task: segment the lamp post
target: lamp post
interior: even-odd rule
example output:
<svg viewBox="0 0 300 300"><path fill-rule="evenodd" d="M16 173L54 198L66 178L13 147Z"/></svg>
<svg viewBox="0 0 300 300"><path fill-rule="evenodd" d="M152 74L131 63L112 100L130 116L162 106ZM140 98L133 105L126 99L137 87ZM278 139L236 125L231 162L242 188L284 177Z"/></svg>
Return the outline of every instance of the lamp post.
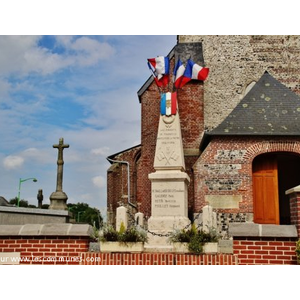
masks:
<svg viewBox="0 0 300 300"><path fill-rule="evenodd" d="M21 183L26 181L28 180L32 180L33 182L37 182L37 179L35 178L31 178L21 179L20 177L19 182L18 196L17 199L17 205L19 208L20 198L20 193L21 187Z"/></svg>
<svg viewBox="0 0 300 300"><path fill-rule="evenodd" d="M84 212L85 211L79 211L77 216L77 220L78 224L80 220L80 214Z"/></svg>

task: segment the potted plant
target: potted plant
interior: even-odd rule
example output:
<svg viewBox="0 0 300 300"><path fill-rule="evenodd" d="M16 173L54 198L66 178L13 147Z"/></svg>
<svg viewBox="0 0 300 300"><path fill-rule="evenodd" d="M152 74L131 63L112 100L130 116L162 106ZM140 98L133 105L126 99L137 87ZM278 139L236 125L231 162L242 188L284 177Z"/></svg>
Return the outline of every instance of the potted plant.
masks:
<svg viewBox="0 0 300 300"><path fill-rule="evenodd" d="M300 264L300 240L298 240L296 244L296 250L295 250L297 258L297 264Z"/></svg>
<svg viewBox="0 0 300 300"><path fill-rule="evenodd" d="M144 243L148 240L146 231L141 228L142 227L137 226L133 226L129 228L125 229L124 223L122 223L119 231L115 230L111 225L106 225L103 229L102 233L100 236L100 252L142 252L144 249Z"/></svg>
<svg viewBox="0 0 300 300"><path fill-rule="evenodd" d="M188 252L197 254L206 253L218 253L218 238L219 238L215 229L210 228L208 232L203 231L196 228L195 224L192 224L191 228L189 229L175 230L169 238L169 243L173 243L174 251L181 253Z"/></svg>

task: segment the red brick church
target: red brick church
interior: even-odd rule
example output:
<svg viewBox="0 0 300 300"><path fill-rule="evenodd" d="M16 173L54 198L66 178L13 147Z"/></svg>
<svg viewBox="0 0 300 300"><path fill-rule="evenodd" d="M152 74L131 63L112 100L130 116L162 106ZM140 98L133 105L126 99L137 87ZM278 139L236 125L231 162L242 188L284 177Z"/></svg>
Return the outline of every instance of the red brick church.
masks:
<svg viewBox="0 0 300 300"><path fill-rule="evenodd" d="M190 178L188 193L188 214L191 222L206 204L212 206L216 212L219 230L226 233L231 222L286 225L291 224L291 212L289 196L284 192L300 184L300 37L296 36L178 36L177 43L169 54L171 74L178 57L185 63L189 57L199 65L208 67L210 71L208 78L204 81L192 80L177 92L178 106L180 117L186 171ZM138 91L138 99L141 106L141 144L109 156L108 160L112 163L107 173L108 199L107 203L110 221L114 221L116 208L122 203L132 208L132 212L143 211L146 221L151 215L151 183L147 176L154 171L153 166L160 110L160 95L155 82L151 76Z"/></svg>

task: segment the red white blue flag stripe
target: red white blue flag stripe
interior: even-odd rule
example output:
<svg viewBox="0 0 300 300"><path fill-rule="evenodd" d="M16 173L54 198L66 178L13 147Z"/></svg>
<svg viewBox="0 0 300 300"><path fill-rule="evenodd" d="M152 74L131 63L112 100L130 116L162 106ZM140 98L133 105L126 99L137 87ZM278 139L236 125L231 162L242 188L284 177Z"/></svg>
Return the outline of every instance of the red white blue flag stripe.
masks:
<svg viewBox="0 0 300 300"><path fill-rule="evenodd" d="M180 88L181 86L181 80L182 82L183 75L185 71L185 67L180 59L179 58L174 69L173 75L173 79L175 88Z"/></svg>
<svg viewBox="0 0 300 300"><path fill-rule="evenodd" d="M158 80L160 80L164 75L168 75L169 73L169 57L159 56L157 57L148 59L148 64L149 68L153 71Z"/></svg>
<svg viewBox="0 0 300 300"><path fill-rule="evenodd" d="M186 83L193 79L204 81L207 77L209 73L209 68L202 67L195 63L190 59L187 61L187 65L183 75L183 77L180 84L180 87L184 86Z"/></svg>
<svg viewBox="0 0 300 300"><path fill-rule="evenodd" d="M148 66L152 73L155 81L158 87L165 87L168 85L169 81L169 57L159 56L157 57L148 59Z"/></svg>
<svg viewBox="0 0 300 300"><path fill-rule="evenodd" d="M177 110L177 93L175 92L172 93L168 92L166 93L161 94L161 114L166 116L175 115Z"/></svg>

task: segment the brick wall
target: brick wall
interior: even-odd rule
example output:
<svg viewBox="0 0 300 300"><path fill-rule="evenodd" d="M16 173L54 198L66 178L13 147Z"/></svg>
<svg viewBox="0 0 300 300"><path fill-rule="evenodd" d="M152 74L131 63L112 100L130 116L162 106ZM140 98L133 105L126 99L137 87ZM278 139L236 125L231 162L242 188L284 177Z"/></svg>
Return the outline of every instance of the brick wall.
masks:
<svg viewBox="0 0 300 300"><path fill-rule="evenodd" d="M185 254L159 253L142 253L138 254L130 253L83 253L82 256L82 260L81 264L94 265L233 265L237 264L237 259L235 255L229 254L205 254L201 255Z"/></svg>
<svg viewBox="0 0 300 300"><path fill-rule="evenodd" d="M284 264L292 265L297 264L297 260L295 251L296 247L296 243L295 239L265 238L247 238L241 239L234 239L233 245L234 255L236 255L238 259L238 264L247 265L262 265L267 264L271 265Z"/></svg>
<svg viewBox="0 0 300 300"><path fill-rule="evenodd" d="M298 235L300 238L300 191L296 190L298 191L294 191L289 194L290 205L291 217L291 224L295 225L297 229Z"/></svg>
<svg viewBox="0 0 300 300"><path fill-rule="evenodd" d="M214 137L194 166L195 212L200 211L204 206L208 204L205 199L206 195L222 195L241 196L241 200L238 204L238 208L226 209L219 209L218 212L231 213L253 213L252 184L252 164L255 157L263 153L282 152L300 154L300 138L278 137L221 137L223 138Z"/></svg>
<svg viewBox="0 0 300 300"><path fill-rule="evenodd" d="M54 237L46 236L42 237L38 236L31 236L23 237L15 236L3 237L0 237L0 252L19 252L21 259L20 264L65 264L69 265L72 264L79 265L82 253L88 252L90 237Z"/></svg>
<svg viewBox="0 0 300 300"><path fill-rule="evenodd" d="M27 237L11 236L9 237L0 237L0 252L19 252L21 257L21 264L49 264L54 265L58 264L87 265L224 265L251 264L255 265L270 264L296 264L297 261L295 253L296 243L295 239L265 238L236 238L233 243L233 254L204 254L200 255L186 254L160 253L94 253L88 252L89 244L89 237L45 237L29 236Z"/></svg>
<svg viewBox="0 0 300 300"><path fill-rule="evenodd" d="M113 163L111 167L107 170L107 204L109 219L108 221L113 224L115 224L115 218L116 210L119 206L118 202L122 202L126 205L128 202L127 193L128 195L128 176L127 165L123 164ZM140 152L140 146L136 146L121 153L114 156L112 159L120 161L127 161L130 166L130 201L136 205L137 205L137 199L136 195L137 187L137 162L139 158Z"/></svg>

